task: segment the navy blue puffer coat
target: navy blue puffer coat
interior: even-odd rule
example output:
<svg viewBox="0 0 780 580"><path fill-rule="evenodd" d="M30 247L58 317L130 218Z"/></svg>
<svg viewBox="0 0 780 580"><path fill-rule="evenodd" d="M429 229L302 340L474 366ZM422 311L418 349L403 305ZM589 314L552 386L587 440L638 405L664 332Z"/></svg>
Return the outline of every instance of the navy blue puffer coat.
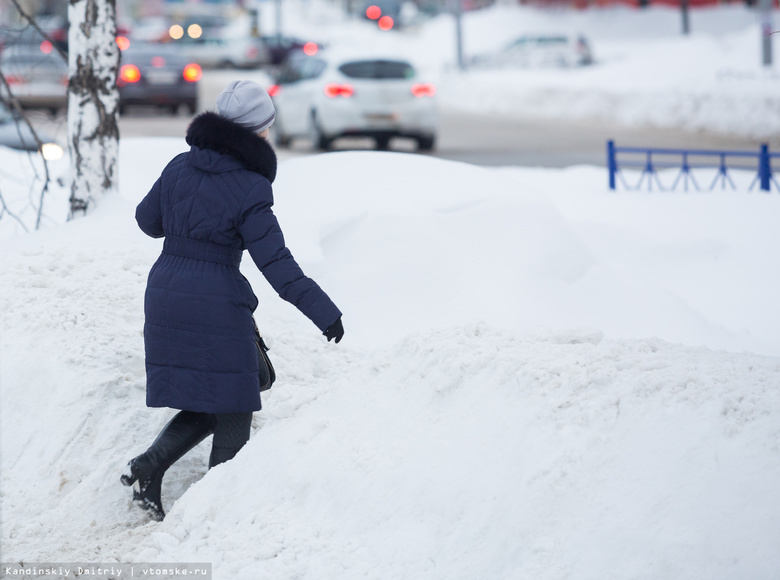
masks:
<svg viewBox="0 0 780 580"><path fill-rule="evenodd" d="M342 315L320 286L304 274L285 245L281 229L272 211L273 199L271 184L276 174L276 157L270 145L258 135L214 113L207 112L195 117L186 133L190 151L174 157L137 208L136 219L142 231L153 237L165 237L162 253L150 271L146 290L144 331L147 378L147 405L210 413L242 413L260 410L259 369L252 314L259 302L238 267L244 249L279 295L293 304L323 332Z"/></svg>

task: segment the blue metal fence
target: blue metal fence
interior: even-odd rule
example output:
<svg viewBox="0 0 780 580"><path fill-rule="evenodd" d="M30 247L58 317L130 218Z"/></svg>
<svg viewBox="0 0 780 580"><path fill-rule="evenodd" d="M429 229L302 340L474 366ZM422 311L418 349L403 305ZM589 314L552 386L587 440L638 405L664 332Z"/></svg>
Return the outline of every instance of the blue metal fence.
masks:
<svg viewBox="0 0 780 580"><path fill-rule="evenodd" d="M757 172L749 189L752 190L758 182L760 190L770 192L773 184L779 192L780 185L773 175L772 159L780 157L780 153L771 153L767 144L762 145L758 152L738 151L690 150L654 148L618 147L611 140L607 142L607 160L610 189L615 190L619 178L624 188L628 190L640 189L645 182L651 192L654 182L661 191L675 190L682 181L686 192L690 182L698 192L700 189L693 173L694 169L715 169L715 176L708 190L713 190L719 181L723 190L727 184L736 189L728 171L739 169ZM665 187L659 178L658 169L679 168L679 172L670 187ZM640 178L637 184L632 187L627 183L621 170L625 168L641 168Z"/></svg>

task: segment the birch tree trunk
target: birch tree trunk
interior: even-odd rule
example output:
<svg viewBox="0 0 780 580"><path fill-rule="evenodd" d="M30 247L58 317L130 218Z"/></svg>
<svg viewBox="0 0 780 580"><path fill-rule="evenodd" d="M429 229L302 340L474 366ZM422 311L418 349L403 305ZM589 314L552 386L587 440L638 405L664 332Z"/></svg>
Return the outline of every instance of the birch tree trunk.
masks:
<svg viewBox="0 0 780 580"><path fill-rule="evenodd" d="M70 24L69 35L68 142L71 160L71 217L78 211L86 212L90 205L104 195L117 190L118 150L119 133L117 121L118 95L116 87L116 78L119 61L119 50L115 41L116 31L116 0L69 0L68 15Z"/></svg>

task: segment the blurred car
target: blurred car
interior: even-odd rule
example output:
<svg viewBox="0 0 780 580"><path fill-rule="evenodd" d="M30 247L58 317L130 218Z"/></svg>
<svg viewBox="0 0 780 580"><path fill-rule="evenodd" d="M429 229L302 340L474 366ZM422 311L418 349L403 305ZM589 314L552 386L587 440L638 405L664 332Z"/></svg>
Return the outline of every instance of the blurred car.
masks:
<svg viewBox="0 0 780 580"><path fill-rule="evenodd" d="M320 45L292 37L280 35L268 35L260 37L269 51L271 64L276 65L282 64L290 54L299 52L306 47L313 47L309 50L317 51L320 47Z"/></svg>
<svg viewBox="0 0 780 580"><path fill-rule="evenodd" d="M20 119L0 100L0 145L14 149L33 152L39 151L46 160L56 160L62 158L64 154L63 148L57 143L55 139L45 133L36 130L37 135L41 142L41 148L26 123Z"/></svg>
<svg viewBox="0 0 780 580"><path fill-rule="evenodd" d="M204 68L229 69L237 68L244 69L251 69L270 64L272 59L271 53L261 38L248 35L234 36L224 32L212 35L204 34L196 38L186 36L169 42L178 51L188 59L198 63Z"/></svg>
<svg viewBox="0 0 780 580"><path fill-rule="evenodd" d="M20 45L40 46L45 41L51 42L63 51L67 52L68 46L68 23L66 18L37 16L36 21L37 29L31 25L25 25L20 27L6 26L0 27L0 50L7 46ZM45 35L41 35L38 29Z"/></svg>
<svg viewBox="0 0 780 580"><path fill-rule="evenodd" d="M386 149L394 136L415 139L420 150L434 149L438 124L434 85L421 79L413 65L405 59L382 56L358 57L323 50L312 56L301 53L290 55L269 91L274 101L277 113L274 129L277 145L286 147L296 137L308 137L317 149L328 149L334 140L343 137L361 136L373 138L378 149Z"/></svg>
<svg viewBox="0 0 780 580"><path fill-rule="evenodd" d="M38 108L47 109L53 114L67 107L68 65L59 53L50 46L44 48L49 52L44 52L39 44L14 44L5 48L0 55L0 68L3 72L14 96L24 108Z"/></svg>
<svg viewBox="0 0 780 580"><path fill-rule="evenodd" d="M363 18L370 20L375 21L381 30L390 30L394 28L398 28L401 23L402 5L401 0L365 0L361 10Z"/></svg>
<svg viewBox="0 0 780 580"><path fill-rule="evenodd" d="M151 105L169 109L174 115L183 104L192 115L198 111L198 85L203 73L200 66L179 54L174 48L164 44L146 43L131 41L129 47L121 51L119 72L117 80L120 114L126 112L129 106L142 105Z"/></svg>
<svg viewBox="0 0 780 580"><path fill-rule="evenodd" d="M586 38L579 36L563 34L530 34L519 37L497 52L478 55L469 60L468 64L472 67L566 67L582 66L592 64L593 57L590 45Z"/></svg>

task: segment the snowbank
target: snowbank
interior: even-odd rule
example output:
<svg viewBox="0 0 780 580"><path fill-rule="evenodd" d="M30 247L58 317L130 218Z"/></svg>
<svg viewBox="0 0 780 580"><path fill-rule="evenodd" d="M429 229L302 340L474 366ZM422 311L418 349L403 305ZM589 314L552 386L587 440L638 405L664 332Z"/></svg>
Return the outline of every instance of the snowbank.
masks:
<svg viewBox="0 0 780 580"><path fill-rule="evenodd" d="M292 251L345 311L346 336L340 345L325 342L310 322L275 296L247 258L242 268L260 296L259 319L280 377L254 420L252 440L236 459L205 474L209 446L201 446L170 470L164 485L165 522L148 522L117 480L126 460L144 449L173 412L144 408L142 301L146 275L161 243L144 237L133 222L134 206L180 141L159 139L123 140L121 158L139 171L121 171L123 197L106 201L88 218L0 242L5 267L0 278L0 455L3 561L212 562L217 579L296 578L771 578L780 565L777 501L780 396L776 301L770 289L754 293L761 279L778 286L767 248L777 247L778 198L763 194L610 194L595 168L490 170L413 155L366 152L337 153L283 162L275 189L278 213ZM734 351L758 344L772 356Z"/></svg>

